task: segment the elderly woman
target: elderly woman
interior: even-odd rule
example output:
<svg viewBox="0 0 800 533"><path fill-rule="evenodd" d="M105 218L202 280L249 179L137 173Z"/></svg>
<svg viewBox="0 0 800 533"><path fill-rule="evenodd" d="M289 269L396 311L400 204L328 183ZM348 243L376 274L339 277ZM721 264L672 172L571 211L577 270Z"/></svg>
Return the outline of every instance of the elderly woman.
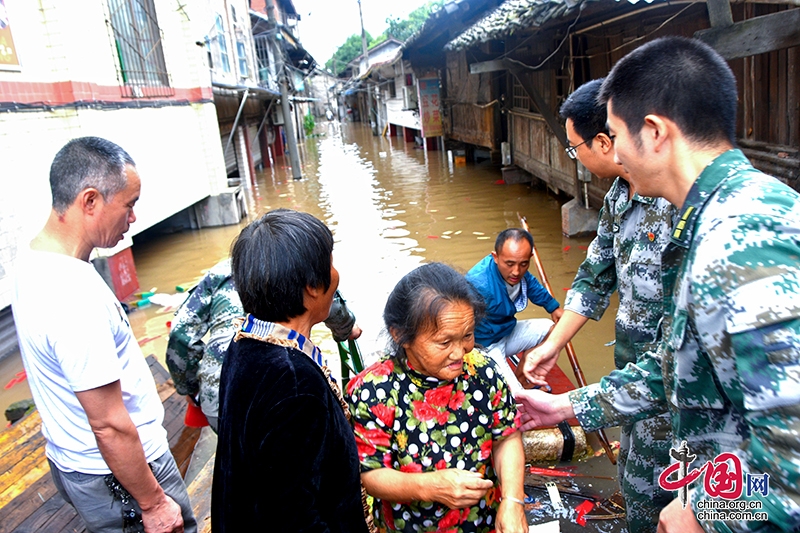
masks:
<svg viewBox="0 0 800 533"><path fill-rule="evenodd" d="M474 350L474 326L484 307L481 300L462 275L446 265L434 263L419 267L404 277L391 292L384 311L384 320L392 341L392 354L368 368L349 383L348 392L361 465L362 481L368 493L375 497L374 515L380 531L528 532L524 509L524 455L515 404L499 371L488 357Z"/></svg>
<svg viewBox="0 0 800 533"><path fill-rule="evenodd" d="M313 531L348 532L368 532L363 511L356 444L338 390L320 366L321 351L309 341L311 326L326 319L340 278L332 263L333 236L326 226L309 214L276 209L243 229L232 250L232 274L246 317L230 345L223 363L220 381L219 436L212 490L212 528L215 533L261 530L287 532Z"/></svg>

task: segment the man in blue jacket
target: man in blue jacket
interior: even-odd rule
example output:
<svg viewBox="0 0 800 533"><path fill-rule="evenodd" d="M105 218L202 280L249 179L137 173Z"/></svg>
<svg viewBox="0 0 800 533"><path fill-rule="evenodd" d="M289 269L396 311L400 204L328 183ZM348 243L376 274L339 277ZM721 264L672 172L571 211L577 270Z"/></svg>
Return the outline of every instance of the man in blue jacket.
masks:
<svg viewBox="0 0 800 533"><path fill-rule="evenodd" d="M533 248L533 238L527 231L510 227L499 234L495 243L495 249L468 272L466 278L482 296L486 304L486 315L477 325L475 331L475 341L486 348L489 356L497 363L512 390L521 390L521 385L514 375L506 359L523 351L523 361L528 352L543 341L563 312L558 303L539 282L528 272ZM554 319L533 319L517 321L514 315L527 307L528 300L544 308Z"/></svg>

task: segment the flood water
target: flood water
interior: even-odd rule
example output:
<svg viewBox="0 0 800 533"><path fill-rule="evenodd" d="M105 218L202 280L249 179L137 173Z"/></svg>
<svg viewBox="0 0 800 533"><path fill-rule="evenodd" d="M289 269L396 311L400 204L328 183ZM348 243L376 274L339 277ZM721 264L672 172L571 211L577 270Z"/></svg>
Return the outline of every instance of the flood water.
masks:
<svg viewBox="0 0 800 533"><path fill-rule="evenodd" d="M496 235L505 228L519 226L518 213L527 219L556 298L562 303L591 239L566 238L561 235L560 200L548 192L523 185L502 185L499 168L487 163L456 166L446 152L420 150L398 138L375 137L361 124L324 123L317 129L323 136L307 139L301 147L304 180L292 181L288 157L277 158L276 165L258 173L254 187L246 186L249 215L240 225L168 234L142 242L137 237L133 250L141 290L155 289L160 293L174 293L177 285L192 285L208 269L228 255L232 241L245 224L269 210L282 207L309 212L324 221L335 235L334 263L341 276L340 289L364 332L358 343L368 360L385 345L381 317L386 298L398 279L423 262L443 261L465 272L492 250ZM613 369L613 348L604 345L614 339L615 298L601 322L589 322L575 338L574 345L588 382L594 382ZM163 362L172 308L153 305L130 313L131 324L145 355L153 354ZM30 395L26 381L0 390L0 408ZM17 354L0 362L0 387L10 382L23 367ZM311 335L333 363L339 358L327 329L317 326ZM518 318L548 317L544 310L531 304ZM559 361L566 374L573 377L564 353Z"/></svg>

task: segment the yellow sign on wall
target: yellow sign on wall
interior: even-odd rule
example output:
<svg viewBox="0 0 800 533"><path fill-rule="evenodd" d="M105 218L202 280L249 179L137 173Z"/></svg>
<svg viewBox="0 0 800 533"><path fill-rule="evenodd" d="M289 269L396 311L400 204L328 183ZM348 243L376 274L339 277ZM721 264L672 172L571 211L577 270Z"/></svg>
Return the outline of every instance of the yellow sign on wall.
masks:
<svg viewBox="0 0 800 533"><path fill-rule="evenodd" d="M13 39L9 17L5 4L5 0L0 0L0 70L20 70L20 64L15 45Z"/></svg>

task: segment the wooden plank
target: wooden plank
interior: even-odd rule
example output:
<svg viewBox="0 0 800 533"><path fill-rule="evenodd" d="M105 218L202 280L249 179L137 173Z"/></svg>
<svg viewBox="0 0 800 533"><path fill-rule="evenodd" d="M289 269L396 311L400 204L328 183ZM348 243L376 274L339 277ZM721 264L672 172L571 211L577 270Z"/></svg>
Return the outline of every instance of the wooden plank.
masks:
<svg viewBox="0 0 800 533"><path fill-rule="evenodd" d="M58 493L50 475L46 474L27 488L22 494L18 496L8 503L0 507L0 533L10 533L44 503Z"/></svg>
<svg viewBox="0 0 800 533"><path fill-rule="evenodd" d="M8 485L9 480L13 480L14 476L13 472L19 471L20 462L32 460L31 455L40 450L40 455L44 454L45 439L42 433L38 432L19 442L17 446L5 451L0 458L0 492Z"/></svg>
<svg viewBox="0 0 800 533"><path fill-rule="evenodd" d="M187 488L188 495L193 506L193 511L198 524L198 531L202 532L206 532L210 531L211 523L210 519L211 507L211 498L214 464L213 456L204 466Z"/></svg>
<svg viewBox="0 0 800 533"><path fill-rule="evenodd" d="M36 438L30 440L18 450L14 450L13 453L8 454L9 458L16 460L16 464L0 475L0 506L4 505L26 490L28 486L36 481L46 473L49 469L45 453L45 438L39 433Z"/></svg>
<svg viewBox="0 0 800 533"><path fill-rule="evenodd" d="M771 140L779 144L788 144L788 140L789 124L790 118L787 112L787 50L779 50L777 53L777 72L772 75L777 78L778 90L778 99L777 103L778 109L776 117L777 121L777 138Z"/></svg>
<svg viewBox="0 0 800 533"><path fill-rule="evenodd" d="M0 453L4 454L9 449L15 447L18 441L29 435L34 434L40 430L41 426L41 418L37 410L35 410L24 417L10 428L0 432Z"/></svg>
<svg viewBox="0 0 800 533"><path fill-rule="evenodd" d="M64 499L58 493L45 502L36 510L13 531L16 533L34 533L44 531L43 527L50 519L54 515L65 505L68 505Z"/></svg>
<svg viewBox="0 0 800 533"><path fill-rule="evenodd" d="M712 28L718 27L722 28L730 26L733 24L733 19L729 0L707 0L707 7L710 23Z"/></svg>
<svg viewBox="0 0 800 533"><path fill-rule="evenodd" d="M42 527L42 531L54 532L67 531L66 527L77 517L80 517L73 506L65 502L64 503L61 508L56 511Z"/></svg>
<svg viewBox="0 0 800 533"><path fill-rule="evenodd" d="M76 513L75 517L64 527L63 531L69 533L86 533L86 527L83 521L80 516Z"/></svg>
<svg viewBox="0 0 800 533"><path fill-rule="evenodd" d="M800 62L800 49L796 48L790 48L787 52L787 111L789 119L788 145L795 146L800 145L800 68L797 67Z"/></svg>
<svg viewBox="0 0 800 533"><path fill-rule="evenodd" d="M504 70L506 70L507 66L505 61L501 59L502 60L495 60L477 63L473 63L469 65L469 70L470 74L477 74L494 72Z"/></svg>
<svg viewBox="0 0 800 533"><path fill-rule="evenodd" d="M800 9L793 9L785 11L774 13L735 23L730 26L722 28L712 28L696 32L694 36L710 45L726 59L731 59L749 56L800 45Z"/></svg>

